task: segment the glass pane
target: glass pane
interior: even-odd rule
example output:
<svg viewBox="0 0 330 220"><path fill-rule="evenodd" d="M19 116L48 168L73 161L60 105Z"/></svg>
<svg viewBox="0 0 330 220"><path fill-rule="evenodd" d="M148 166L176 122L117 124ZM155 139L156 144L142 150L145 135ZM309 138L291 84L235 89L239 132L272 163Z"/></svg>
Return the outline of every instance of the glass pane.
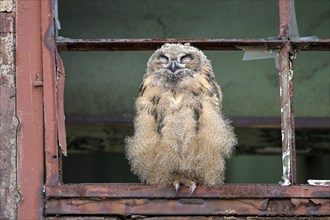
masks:
<svg viewBox="0 0 330 220"><path fill-rule="evenodd" d="M230 159L227 167L226 180L227 183L270 183L277 184L281 180L282 172L282 166L281 155L237 155Z"/></svg>
<svg viewBox="0 0 330 220"><path fill-rule="evenodd" d="M330 154L325 154L321 155L310 155L298 156L297 159L297 182L301 184L307 184L307 180L309 179L324 180L330 180Z"/></svg>
<svg viewBox="0 0 330 220"><path fill-rule="evenodd" d="M98 153L92 153L76 154L78 153L71 154L67 157L63 157L63 182L66 183L136 183L140 182L137 177L130 172L130 168L124 153L114 153L100 152Z"/></svg>
<svg viewBox="0 0 330 220"><path fill-rule="evenodd" d="M62 28L59 34L66 37L75 38L252 38L278 36L279 25L278 0L268 0L266 1L254 0L245 1L241 0L224 0L220 1L212 0L201 1L193 0L126 0L122 1L114 0L83 1L79 0L59 0L59 16Z"/></svg>
<svg viewBox="0 0 330 220"><path fill-rule="evenodd" d="M211 61L216 77L224 95L223 100L223 110L226 115L231 116L260 116L265 117L267 116L280 117L280 105L279 86L278 71L275 67L275 63L274 59L253 60L247 61L242 61L243 52L223 51L209 51L205 53Z"/></svg>
<svg viewBox="0 0 330 220"><path fill-rule="evenodd" d="M146 64L152 52L90 52L86 53L78 52L66 52L61 54L64 62L66 74L65 95L65 113L69 115L119 115L128 114L132 115L135 113L134 106L135 97L137 97L140 84L146 69Z"/></svg>
<svg viewBox="0 0 330 220"><path fill-rule="evenodd" d="M312 36L316 36L319 38L330 38L330 15L329 17L330 11L330 0L296 0L295 3L296 12L298 27L300 33L300 37Z"/></svg>
<svg viewBox="0 0 330 220"><path fill-rule="evenodd" d="M300 52L294 62L294 68L295 100L295 109L294 109L296 117L330 117L330 52Z"/></svg>
<svg viewBox="0 0 330 220"><path fill-rule="evenodd" d="M302 183L306 184L308 179L330 179L330 123L330 52L300 52L297 57L297 59L294 63L295 87L295 116L311 118L320 117L322 121L322 128L315 128L311 129L305 128L296 129L296 140L297 152L304 152L309 155L297 157L297 175L298 183ZM314 122L313 127L321 126Z"/></svg>

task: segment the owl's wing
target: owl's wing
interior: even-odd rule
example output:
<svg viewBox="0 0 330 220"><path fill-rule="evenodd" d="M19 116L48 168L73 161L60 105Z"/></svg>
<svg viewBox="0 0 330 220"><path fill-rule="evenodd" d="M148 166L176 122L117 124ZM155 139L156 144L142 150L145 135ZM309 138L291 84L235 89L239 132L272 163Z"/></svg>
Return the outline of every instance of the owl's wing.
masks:
<svg viewBox="0 0 330 220"><path fill-rule="evenodd" d="M150 84L152 80L152 79L151 75L147 74L145 74L145 75L139 89L139 95L140 97L143 96L144 93L146 89Z"/></svg>
<svg viewBox="0 0 330 220"><path fill-rule="evenodd" d="M219 85L217 83L214 74L213 74L211 69L208 69L204 68L204 72L202 69L201 74L202 72L200 79L199 77L199 82L202 87L202 88L211 98L214 105L219 107L221 110L222 104L222 93Z"/></svg>
<svg viewBox="0 0 330 220"><path fill-rule="evenodd" d="M145 111L149 113L154 114L154 112L157 106L159 100L159 96L156 94L160 92L159 90L156 86L152 84L153 79L154 81L154 76L147 73L144 77L139 89L139 96L137 100L136 105L138 113L141 111Z"/></svg>
<svg viewBox="0 0 330 220"><path fill-rule="evenodd" d="M209 74L206 75L208 81L212 87L213 88L213 92L214 92L216 96L219 100L218 100L221 106L222 100L222 93L220 87L216 81L215 77L214 75L209 73Z"/></svg>
<svg viewBox="0 0 330 220"><path fill-rule="evenodd" d="M148 182L152 181L150 172L154 170L153 166L154 162L154 156L159 136L157 132L157 122L153 113L156 105L153 100L155 87L152 84L153 77L146 74L144 78L140 87L140 94L136 101L136 116L134 122L134 127L135 129L133 137L127 139L126 146L127 156L129 160L132 167L133 172L138 175L140 179L144 182Z"/></svg>

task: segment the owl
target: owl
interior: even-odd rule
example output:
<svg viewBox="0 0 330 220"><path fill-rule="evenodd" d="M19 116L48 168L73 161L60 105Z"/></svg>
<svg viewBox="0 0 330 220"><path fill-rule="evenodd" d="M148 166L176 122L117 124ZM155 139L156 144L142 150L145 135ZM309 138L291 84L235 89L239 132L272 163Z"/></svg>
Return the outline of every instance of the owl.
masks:
<svg viewBox="0 0 330 220"><path fill-rule="evenodd" d="M164 44L161 48L155 51L148 61L146 73L143 79L136 102L136 117L134 123L134 135L126 139L126 154L131 166L131 170L144 182L155 185L159 187L174 186L177 194L181 185L190 187L190 196L195 190L197 185L208 186L218 186L224 182L225 160L230 156L236 143L236 138L230 123L222 114L222 92L215 79L211 64L205 55L198 49L188 44Z"/></svg>

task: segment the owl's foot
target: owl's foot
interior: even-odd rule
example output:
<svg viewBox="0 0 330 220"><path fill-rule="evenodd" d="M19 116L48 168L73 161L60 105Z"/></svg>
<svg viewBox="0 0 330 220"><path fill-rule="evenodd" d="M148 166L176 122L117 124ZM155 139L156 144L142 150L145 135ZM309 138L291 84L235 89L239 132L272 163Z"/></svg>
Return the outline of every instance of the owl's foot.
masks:
<svg viewBox="0 0 330 220"><path fill-rule="evenodd" d="M183 183L177 180L173 182L173 186L174 186L176 191L176 195L178 195L181 184L186 185L184 186L189 186L190 192L191 193L187 196L191 196L193 194L197 187L196 182L190 180L186 181L183 182Z"/></svg>

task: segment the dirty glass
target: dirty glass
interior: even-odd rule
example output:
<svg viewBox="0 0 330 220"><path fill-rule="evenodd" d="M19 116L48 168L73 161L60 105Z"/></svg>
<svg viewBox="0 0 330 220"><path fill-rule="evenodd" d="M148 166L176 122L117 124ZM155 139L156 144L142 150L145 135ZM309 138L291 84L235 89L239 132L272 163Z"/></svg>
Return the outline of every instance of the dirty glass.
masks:
<svg viewBox="0 0 330 220"><path fill-rule="evenodd" d="M320 118L322 128L315 129L296 129L296 138L296 144L297 152L303 152L307 153L306 156L297 158L297 165L298 183L302 183L306 184L308 179L330 179L330 96L330 52L316 52L300 52L294 64L295 86L295 113L296 117L305 117L307 118L316 117ZM316 155L312 152L318 151Z"/></svg>
<svg viewBox="0 0 330 220"><path fill-rule="evenodd" d="M330 11L330 1L326 0L312 0L314 1L306 0L299 0L295 2L296 14L298 26L300 37L308 37L315 36L319 38L330 38L330 15L329 17Z"/></svg>
<svg viewBox="0 0 330 220"><path fill-rule="evenodd" d="M274 36L278 36L279 23L278 0L269 0L265 1L255 0L244 1L240 0L221 1L211 0L202 1L192 0L132 0L116 1L112 0L108 1L103 0L91 1L72 0L68 1L63 0L59 0L59 15L62 26L62 28L59 34L66 37L75 38L264 38Z"/></svg>

